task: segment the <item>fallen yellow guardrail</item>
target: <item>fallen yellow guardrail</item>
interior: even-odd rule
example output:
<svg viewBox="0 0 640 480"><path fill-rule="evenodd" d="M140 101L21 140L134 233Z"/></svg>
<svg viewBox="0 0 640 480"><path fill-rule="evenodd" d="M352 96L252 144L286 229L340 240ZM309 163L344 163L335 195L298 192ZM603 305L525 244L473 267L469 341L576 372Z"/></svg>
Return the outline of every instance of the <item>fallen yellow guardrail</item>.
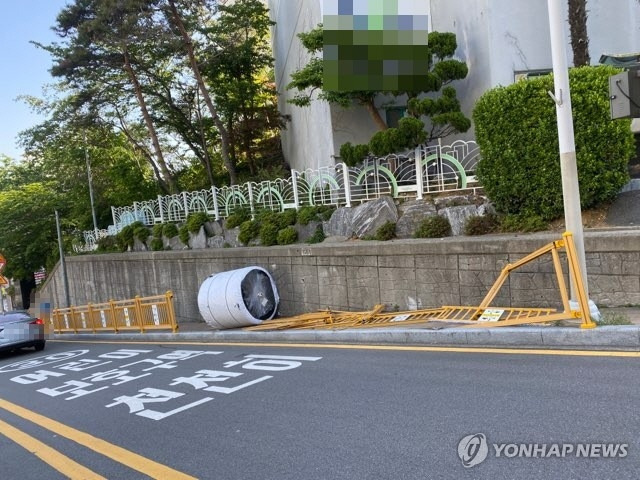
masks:
<svg viewBox="0 0 640 480"><path fill-rule="evenodd" d="M68 308L59 308L53 310L50 320L54 333L113 332L138 330L142 333L149 330L171 329L174 334L178 329L173 306L173 293L169 291L164 294L155 296L143 297L137 296L133 299L93 303L81 306L72 306Z"/></svg>
<svg viewBox="0 0 640 480"><path fill-rule="evenodd" d="M510 326L574 319L582 319L581 328L593 328L597 325L591 320L588 301L571 232L565 232L561 239L550 243L512 264L505 266L497 279L479 306L444 306L440 308L399 312L383 313L384 305L376 305L371 311L355 312L324 310L292 317L266 321L259 325L247 327L248 330L317 329L334 329L393 326L425 323L431 321L464 323L463 327L487 327ZM514 270L549 253L551 254L563 309L541 308L498 307L490 306L509 275ZM563 249L566 253L569 273L575 285L578 310L571 310L559 252Z"/></svg>

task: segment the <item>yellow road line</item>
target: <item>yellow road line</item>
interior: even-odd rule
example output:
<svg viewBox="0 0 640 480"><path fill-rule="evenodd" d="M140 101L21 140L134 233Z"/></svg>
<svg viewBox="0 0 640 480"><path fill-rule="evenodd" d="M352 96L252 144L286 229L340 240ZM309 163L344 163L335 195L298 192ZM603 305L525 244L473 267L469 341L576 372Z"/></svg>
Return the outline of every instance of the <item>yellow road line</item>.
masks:
<svg viewBox="0 0 640 480"><path fill-rule="evenodd" d="M55 450L37 439L0 420L0 433L16 443L65 476L72 480L107 480L106 478L96 473Z"/></svg>
<svg viewBox="0 0 640 480"><path fill-rule="evenodd" d="M385 345L323 344L293 343L270 343L248 342L207 342L143 341L95 341L73 340L55 340L50 341L57 342L92 344L144 344L179 345L199 345L224 346L296 348L336 349L373 350L408 351L425 352L475 353L522 355L580 356L603 357L621 357L640 358L640 351L604 351L576 350L528 349L464 347L448 347Z"/></svg>
<svg viewBox="0 0 640 480"><path fill-rule="evenodd" d="M68 426L0 398L0 407L7 411L34 423L57 434L73 441L96 452L128 467L156 479L189 480L195 480L195 478L118 446L96 437Z"/></svg>

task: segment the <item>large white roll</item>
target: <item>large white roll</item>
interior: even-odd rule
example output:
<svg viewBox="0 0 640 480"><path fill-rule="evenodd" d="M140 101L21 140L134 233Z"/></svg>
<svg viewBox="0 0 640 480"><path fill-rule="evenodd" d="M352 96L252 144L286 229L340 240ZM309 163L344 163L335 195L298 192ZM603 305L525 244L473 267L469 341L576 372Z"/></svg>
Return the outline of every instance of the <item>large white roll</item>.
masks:
<svg viewBox="0 0 640 480"><path fill-rule="evenodd" d="M206 323L215 328L221 329L242 327L259 324L264 320L272 319L277 311L279 300L277 289L272 277L266 270L260 267L255 266L209 275L201 285L198 295L198 304L199 310Z"/></svg>

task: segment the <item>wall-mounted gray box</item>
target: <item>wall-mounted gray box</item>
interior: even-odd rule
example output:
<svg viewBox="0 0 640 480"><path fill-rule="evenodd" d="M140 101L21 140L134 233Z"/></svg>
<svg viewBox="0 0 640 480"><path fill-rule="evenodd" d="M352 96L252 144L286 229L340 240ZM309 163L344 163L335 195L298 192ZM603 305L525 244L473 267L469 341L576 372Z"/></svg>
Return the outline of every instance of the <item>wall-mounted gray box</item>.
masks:
<svg viewBox="0 0 640 480"><path fill-rule="evenodd" d="M609 77L609 87L610 109L612 119L625 118L640 118L640 70L636 69L631 69Z"/></svg>

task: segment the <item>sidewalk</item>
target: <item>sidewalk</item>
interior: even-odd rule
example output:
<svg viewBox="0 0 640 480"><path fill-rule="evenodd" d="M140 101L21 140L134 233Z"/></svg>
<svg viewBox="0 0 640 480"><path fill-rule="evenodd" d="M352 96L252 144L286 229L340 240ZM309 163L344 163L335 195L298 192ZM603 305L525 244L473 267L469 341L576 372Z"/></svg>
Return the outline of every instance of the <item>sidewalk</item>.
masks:
<svg viewBox="0 0 640 480"><path fill-rule="evenodd" d="M292 344L297 343L330 344L387 345L459 347L487 347L533 349L571 349L640 351L640 308L621 308L603 309L606 318L614 314L619 318L627 318L633 325L600 326L594 329L579 329L577 324L570 326L555 326L545 325L514 327L474 328L452 328L433 322L424 325L403 327L401 323L393 327L334 330L287 330L279 331L215 330L203 322L180 322L178 333L165 332L101 334L64 334L54 335L53 339L96 340L150 342L252 343Z"/></svg>

